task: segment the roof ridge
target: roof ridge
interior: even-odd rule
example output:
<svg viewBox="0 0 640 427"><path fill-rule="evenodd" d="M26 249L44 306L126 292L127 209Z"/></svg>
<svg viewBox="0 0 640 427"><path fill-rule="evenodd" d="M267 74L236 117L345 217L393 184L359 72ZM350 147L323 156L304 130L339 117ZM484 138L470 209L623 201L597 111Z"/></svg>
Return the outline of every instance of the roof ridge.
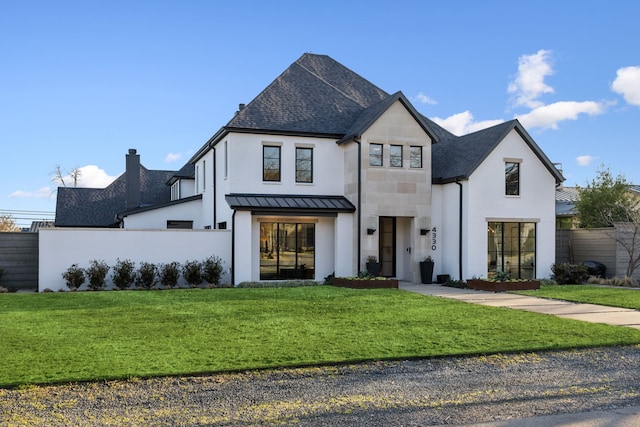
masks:
<svg viewBox="0 0 640 427"><path fill-rule="evenodd" d="M363 107L367 107L365 105L359 102L351 96L346 93L335 86L328 81L312 71L301 63L300 62L301 57L296 63L299 66L325 84L338 92L344 96L348 99ZM327 56L330 60L332 58Z"/></svg>

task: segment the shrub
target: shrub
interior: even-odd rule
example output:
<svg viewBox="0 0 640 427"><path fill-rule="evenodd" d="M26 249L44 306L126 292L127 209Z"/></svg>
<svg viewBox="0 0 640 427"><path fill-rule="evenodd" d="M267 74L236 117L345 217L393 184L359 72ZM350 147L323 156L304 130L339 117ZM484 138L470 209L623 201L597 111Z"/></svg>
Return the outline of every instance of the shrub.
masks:
<svg viewBox="0 0 640 427"><path fill-rule="evenodd" d="M151 289L154 285L156 281L156 274L157 268L155 264L147 262L141 262L138 268L137 272L135 276L135 283L138 288Z"/></svg>
<svg viewBox="0 0 640 427"><path fill-rule="evenodd" d="M68 288L73 291L77 290L85 281L85 274L84 269L78 267L78 264L72 264L66 271L62 273L62 276L65 281Z"/></svg>
<svg viewBox="0 0 640 427"><path fill-rule="evenodd" d="M161 264L158 268L159 281L164 287L169 289L176 286L180 275L180 264L177 262L169 262L171 263Z"/></svg>
<svg viewBox="0 0 640 427"><path fill-rule="evenodd" d="M105 284L105 279L110 267L103 261L97 260L90 260L90 266L85 270L89 280L88 287L93 290L99 290L104 288Z"/></svg>
<svg viewBox="0 0 640 427"><path fill-rule="evenodd" d="M450 279L441 285L443 286L457 288L464 289L468 286L465 280L458 280Z"/></svg>
<svg viewBox="0 0 640 427"><path fill-rule="evenodd" d="M552 265L551 269L553 274L553 278L557 283L558 285L573 284L581 284L585 282L589 276L587 268L584 264L557 263Z"/></svg>
<svg viewBox="0 0 640 427"><path fill-rule="evenodd" d="M218 287L220 282L220 278L223 272L222 259L217 256L211 256L206 259L202 264L202 279L210 285L214 287Z"/></svg>
<svg viewBox="0 0 640 427"><path fill-rule="evenodd" d="M135 280L135 270L134 272L135 264L133 261L127 259L121 260L118 258L116 263L113 267L112 280L117 289L127 289L131 287Z"/></svg>
<svg viewBox="0 0 640 427"><path fill-rule="evenodd" d="M183 276L188 284L192 288L196 287L202 283L202 263L198 261L189 261L187 260L182 267L183 269Z"/></svg>

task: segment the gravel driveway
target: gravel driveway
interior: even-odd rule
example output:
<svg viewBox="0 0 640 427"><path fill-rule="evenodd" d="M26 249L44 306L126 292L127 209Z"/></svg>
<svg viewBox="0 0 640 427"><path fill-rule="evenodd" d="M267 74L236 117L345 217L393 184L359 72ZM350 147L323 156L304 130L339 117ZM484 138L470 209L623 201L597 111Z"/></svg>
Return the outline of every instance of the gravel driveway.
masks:
<svg viewBox="0 0 640 427"><path fill-rule="evenodd" d="M418 426L492 421L541 415L609 409L640 404L640 346L569 351L365 363L348 365L247 372L202 376L104 382L5 390L0 389L0 426L46 426L222 426L279 425L322 426Z"/></svg>

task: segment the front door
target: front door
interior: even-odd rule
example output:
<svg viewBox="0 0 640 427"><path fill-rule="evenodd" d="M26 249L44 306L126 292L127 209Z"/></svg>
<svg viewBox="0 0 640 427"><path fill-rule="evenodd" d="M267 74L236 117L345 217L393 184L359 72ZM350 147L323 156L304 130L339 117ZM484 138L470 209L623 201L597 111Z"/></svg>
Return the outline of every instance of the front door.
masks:
<svg viewBox="0 0 640 427"><path fill-rule="evenodd" d="M379 251L381 267L381 276L390 277L396 277L396 217L379 217L379 223L380 236L379 239Z"/></svg>

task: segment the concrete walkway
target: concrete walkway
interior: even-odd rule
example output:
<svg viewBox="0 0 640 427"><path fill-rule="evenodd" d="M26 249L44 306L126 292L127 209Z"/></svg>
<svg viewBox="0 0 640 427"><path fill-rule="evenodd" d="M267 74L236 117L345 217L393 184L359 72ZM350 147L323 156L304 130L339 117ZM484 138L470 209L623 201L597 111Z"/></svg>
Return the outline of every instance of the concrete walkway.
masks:
<svg viewBox="0 0 640 427"><path fill-rule="evenodd" d="M496 293L466 289L451 288L435 284L416 284L408 282L400 282L399 289L426 295L454 299L462 301L490 306L504 307L553 315L590 322L630 327L640 329L640 311L636 310L590 304L576 303L505 293ZM464 426L493 427L554 427L558 426L571 427L630 427L640 426L640 407L634 406L607 411L599 411L527 418L496 422L469 424Z"/></svg>
<svg viewBox="0 0 640 427"><path fill-rule="evenodd" d="M640 329L640 311L637 310L589 304L568 302L507 293L497 293L447 287L436 284L418 284L407 282L400 282L399 288L403 290L421 294L453 299L489 306L503 307L554 315L560 317L605 324L630 327Z"/></svg>

